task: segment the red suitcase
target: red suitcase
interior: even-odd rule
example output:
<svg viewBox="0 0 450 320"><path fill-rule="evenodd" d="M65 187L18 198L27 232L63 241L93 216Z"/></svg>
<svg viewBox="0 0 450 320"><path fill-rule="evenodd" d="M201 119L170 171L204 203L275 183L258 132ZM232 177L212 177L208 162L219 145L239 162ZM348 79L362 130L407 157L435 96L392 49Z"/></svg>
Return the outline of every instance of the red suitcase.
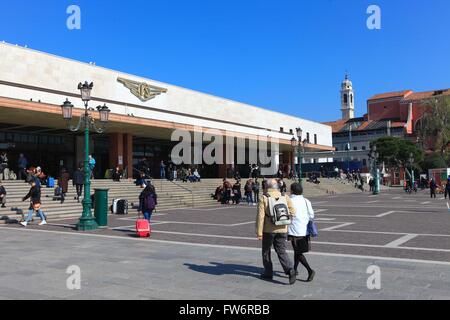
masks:
<svg viewBox="0 0 450 320"><path fill-rule="evenodd" d="M145 219L139 219L139 216L138 219L136 221L136 233L138 237L150 237L151 231L151 229L149 221Z"/></svg>

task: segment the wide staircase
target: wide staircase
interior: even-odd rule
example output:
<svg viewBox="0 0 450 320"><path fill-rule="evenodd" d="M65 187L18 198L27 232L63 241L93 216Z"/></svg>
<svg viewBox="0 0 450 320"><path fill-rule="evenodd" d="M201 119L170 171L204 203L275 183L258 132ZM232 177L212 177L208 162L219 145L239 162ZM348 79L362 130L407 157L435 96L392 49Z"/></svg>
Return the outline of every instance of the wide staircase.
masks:
<svg viewBox="0 0 450 320"><path fill-rule="evenodd" d="M222 179L205 179L196 183L161 180L156 179L152 181L158 195L158 210L192 207L202 207L216 205L217 201L210 197L217 187L222 184ZM21 181L2 181L7 191L7 208L0 208L0 224L20 220L23 214L27 213L29 204L28 200L22 203L22 199L29 191L29 185ZM82 211L82 205L74 199L76 195L75 187L69 181L69 191L63 204L53 200L54 189L43 186L41 199L43 211L51 219L74 216L80 216ZM97 188L104 188L109 189L108 194L109 206L114 199L128 199L130 212L136 211L138 204L138 198L142 189L134 184L132 180L123 180L119 182L113 182L109 180L93 180L91 186L91 194ZM321 184L315 184L304 182L304 192L307 197L330 195L359 192L354 186L336 179L321 179ZM295 181L285 180L289 190L289 185ZM242 179L242 190L246 180ZM233 178L229 181L234 183Z"/></svg>

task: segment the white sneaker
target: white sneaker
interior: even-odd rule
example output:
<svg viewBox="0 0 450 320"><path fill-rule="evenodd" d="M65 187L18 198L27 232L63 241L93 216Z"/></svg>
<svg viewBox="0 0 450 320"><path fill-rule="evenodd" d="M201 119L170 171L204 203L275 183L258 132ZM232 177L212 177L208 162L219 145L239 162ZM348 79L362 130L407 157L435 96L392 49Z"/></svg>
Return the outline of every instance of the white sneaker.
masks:
<svg viewBox="0 0 450 320"><path fill-rule="evenodd" d="M48 223L44 220L40 222L39 225L40 226L45 225Z"/></svg>
<svg viewBox="0 0 450 320"><path fill-rule="evenodd" d="M25 220L24 222L20 222L21 225L25 227L27 226L27 222Z"/></svg>
<svg viewBox="0 0 450 320"><path fill-rule="evenodd" d="M256 206L258 204L254 203L253 202L253 206Z"/></svg>

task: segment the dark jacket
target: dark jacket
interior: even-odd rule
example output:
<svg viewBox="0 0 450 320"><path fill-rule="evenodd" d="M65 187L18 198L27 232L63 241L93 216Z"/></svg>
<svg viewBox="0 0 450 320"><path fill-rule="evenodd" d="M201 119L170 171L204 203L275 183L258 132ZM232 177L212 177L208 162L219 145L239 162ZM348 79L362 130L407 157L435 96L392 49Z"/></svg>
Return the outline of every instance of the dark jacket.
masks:
<svg viewBox="0 0 450 320"><path fill-rule="evenodd" d="M146 196L144 192L142 192L139 197L139 206L138 211L142 212L146 212L149 208L146 208L146 205L144 201L145 196ZM157 194L155 193L150 193L147 195L150 195L154 197L155 207L157 204Z"/></svg>
<svg viewBox="0 0 450 320"><path fill-rule="evenodd" d="M28 162L26 158L24 157L18 159L18 167L21 169L26 169L28 165Z"/></svg>
<svg viewBox="0 0 450 320"><path fill-rule="evenodd" d="M35 186L31 187L28 193L22 200L25 201L28 199L31 199L32 204L41 203L41 191L39 187Z"/></svg>
<svg viewBox="0 0 450 320"><path fill-rule="evenodd" d="M0 186L0 195L6 195L7 193L5 188L3 187L5 186Z"/></svg>
<svg viewBox="0 0 450 320"><path fill-rule="evenodd" d="M70 177L68 172L62 172L58 180L58 184L62 189L62 193L64 193L64 194L68 192L68 186Z"/></svg>
<svg viewBox="0 0 450 320"><path fill-rule="evenodd" d="M121 172L119 171L114 171L112 175L113 182L114 181L120 181L121 177Z"/></svg>
<svg viewBox="0 0 450 320"><path fill-rule="evenodd" d="M82 185L84 182L84 175L82 171L78 169L73 173L73 185Z"/></svg>

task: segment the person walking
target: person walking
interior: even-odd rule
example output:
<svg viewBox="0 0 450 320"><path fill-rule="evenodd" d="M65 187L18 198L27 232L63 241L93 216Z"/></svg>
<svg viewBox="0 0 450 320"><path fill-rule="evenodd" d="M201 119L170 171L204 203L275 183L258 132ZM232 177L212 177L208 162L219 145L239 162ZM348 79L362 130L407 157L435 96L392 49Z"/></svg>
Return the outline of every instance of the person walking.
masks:
<svg viewBox="0 0 450 320"><path fill-rule="evenodd" d="M280 178L278 184L279 182L280 190L281 194L284 195L286 194L287 190L287 186L283 179L284 178Z"/></svg>
<svg viewBox="0 0 450 320"><path fill-rule="evenodd" d="M256 203L253 203L253 180L251 179L249 179L246 183L244 188L245 192L246 200L247 198L247 203L249 206L252 205L256 205Z"/></svg>
<svg viewBox="0 0 450 320"><path fill-rule="evenodd" d="M2 182L0 179L0 200L1 208L5 208L6 206L6 198L7 192L4 186L3 187Z"/></svg>
<svg viewBox="0 0 450 320"><path fill-rule="evenodd" d="M309 265L304 254L305 253L310 251L310 237L307 233L308 222L314 219L314 212L310 201L303 196L303 189L302 185L298 183L291 184L291 196L290 198L295 209L296 215L292 218L292 223L288 228L288 240L291 241L294 252L294 270L298 276L298 266L300 262L306 269L308 273L307 281L311 282L315 276L315 272Z"/></svg>
<svg viewBox="0 0 450 320"><path fill-rule="evenodd" d="M20 153L18 161L18 180L25 180L27 175L27 172L26 172L28 164L28 160L26 158L23 153Z"/></svg>
<svg viewBox="0 0 450 320"><path fill-rule="evenodd" d="M436 198L436 191L437 185L434 178L432 178L430 182L430 197L432 198Z"/></svg>
<svg viewBox="0 0 450 320"><path fill-rule="evenodd" d="M41 221L38 225L45 225L47 224L45 216L41 208L41 191L39 186L37 186L36 181L32 180L30 184L32 186L31 187L28 193L25 197L23 197L22 201L27 201L25 200L30 199L30 205L27 218L22 222L19 223L23 226L26 227L28 223L32 220L34 211L38 212L37 213L40 217Z"/></svg>
<svg viewBox="0 0 450 320"><path fill-rule="evenodd" d="M252 187L254 195L254 205L258 204L259 202L259 196L260 184L258 180L258 178L256 178L253 184L253 187Z"/></svg>
<svg viewBox="0 0 450 320"><path fill-rule="evenodd" d="M65 199L66 196L68 192L68 188L70 177L70 176L66 169L64 168L62 168L58 180L58 184L61 189L60 188L61 194L61 204L64 203Z"/></svg>
<svg viewBox="0 0 450 320"><path fill-rule="evenodd" d="M258 240L262 240L262 256L264 268L264 271L261 275L261 279L266 280L271 280L273 277L273 265L271 259L271 248L274 247L284 271L289 277L289 284L294 284L296 280L296 276L293 264L288 255L286 249L288 226L276 226L272 221L269 215L270 209L269 198L281 198L282 196L280 192L278 183L276 179L272 179L267 182L268 191L260 198L257 214L256 225L256 233ZM285 198L287 207L290 215L295 215L295 209L290 198L286 196Z"/></svg>
<svg viewBox="0 0 450 320"><path fill-rule="evenodd" d="M94 179L94 170L96 165L96 161L94 157L91 155L89 155L88 166L89 166L90 174L90 179Z"/></svg>
<svg viewBox="0 0 450 320"><path fill-rule="evenodd" d="M165 170L166 166L164 163L164 161L161 161L160 166L160 179L165 179L166 175L166 174Z"/></svg>
<svg viewBox="0 0 450 320"><path fill-rule="evenodd" d="M449 176L446 183L445 190L445 198L446 200L448 195L450 199L450 176Z"/></svg>
<svg viewBox="0 0 450 320"><path fill-rule="evenodd" d="M143 213L145 219L149 221L150 222L152 214L156 207L158 203L157 202L157 195L154 186L150 184L149 183L141 193L139 197L139 203L138 214Z"/></svg>
<svg viewBox="0 0 450 320"><path fill-rule="evenodd" d="M84 175L80 164L80 167L76 169L73 175L73 184L76 188L76 197L73 199L79 201L80 203L80 198L82 195L84 180Z"/></svg>

